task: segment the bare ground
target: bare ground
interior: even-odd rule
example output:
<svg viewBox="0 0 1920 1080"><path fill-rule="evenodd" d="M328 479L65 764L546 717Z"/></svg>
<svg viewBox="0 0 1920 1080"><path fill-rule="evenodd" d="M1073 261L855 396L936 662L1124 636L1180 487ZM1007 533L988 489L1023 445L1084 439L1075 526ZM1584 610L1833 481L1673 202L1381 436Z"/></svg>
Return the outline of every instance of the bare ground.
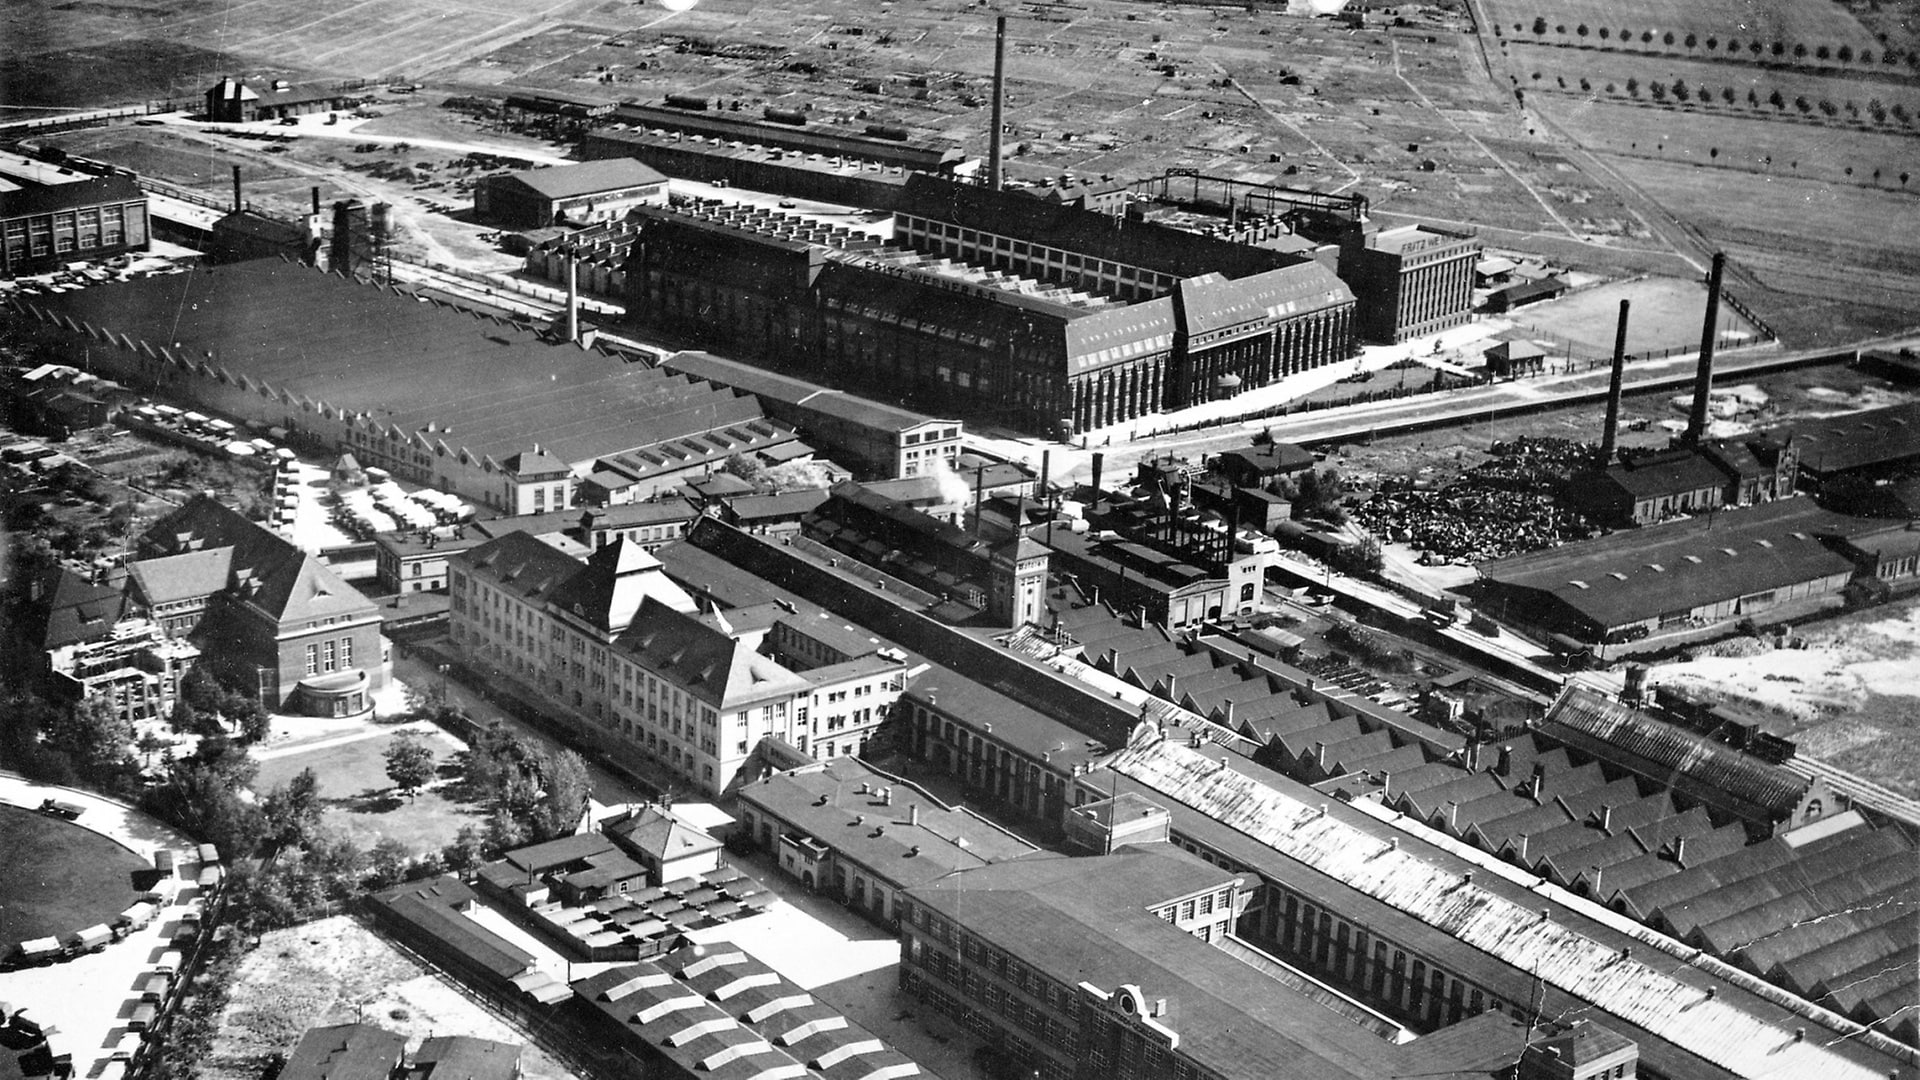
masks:
<svg viewBox="0 0 1920 1080"><path fill-rule="evenodd" d="M526 1045L521 1062L527 1080L578 1080L577 1076L528 1040L526 1035L476 1003L454 984L431 973L350 916L338 916L265 935L260 945L241 963L204 1075L211 1080L256 1080L265 1054L289 1051L308 1027L364 1020L419 1040L431 1034L461 1034Z"/></svg>

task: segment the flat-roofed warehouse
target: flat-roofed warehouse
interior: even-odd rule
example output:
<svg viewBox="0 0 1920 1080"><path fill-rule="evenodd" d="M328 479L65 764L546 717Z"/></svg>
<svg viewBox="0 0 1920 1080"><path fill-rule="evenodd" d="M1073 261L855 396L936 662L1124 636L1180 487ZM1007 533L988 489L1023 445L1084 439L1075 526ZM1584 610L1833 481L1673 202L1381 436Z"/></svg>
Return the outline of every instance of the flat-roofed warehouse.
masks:
<svg viewBox="0 0 1920 1080"><path fill-rule="evenodd" d="M1828 545L1848 535L1885 524L1828 512L1807 499L1794 499L1613 534L1482 565L1481 576L1498 609L1510 618L1587 642L1624 642L1663 632L1702 628L1741 617L1778 618L1837 603L1857 568L1853 559Z"/></svg>
<svg viewBox="0 0 1920 1080"><path fill-rule="evenodd" d="M669 488L738 452L749 457L795 443L791 428L767 420L755 399L701 381L570 345L553 345L515 324L442 307L290 263L261 260L183 274L108 284L34 300L15 299L13 308L37 320L44 337L86 357L93 370L163 398L182 399L245 420L280 426L389 470L401 479L440 487L518 515L572 506L574 478L588 475L603 460L641 475L649 489Z"/></svg>
<svg viewBox="0 0 1920 1080"><path fill-rule="evenodd" d="M1795 421L1763 432L1761 438L1770 444L1794 446L1798 451L1800 472L1815 488L1841 475L1857 475L1867 479L1877 479L1920 464L1920 403L1910 402L1881 408Z"/></svg>

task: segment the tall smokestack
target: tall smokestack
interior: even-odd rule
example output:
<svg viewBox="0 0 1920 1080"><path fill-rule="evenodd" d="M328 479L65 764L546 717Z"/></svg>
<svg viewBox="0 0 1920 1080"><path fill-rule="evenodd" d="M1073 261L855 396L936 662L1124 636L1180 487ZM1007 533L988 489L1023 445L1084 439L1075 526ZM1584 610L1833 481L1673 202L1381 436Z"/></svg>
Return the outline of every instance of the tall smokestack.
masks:
<svg viewBox="0 0 1920 1080"><path fill-rule="evenodd" d="M981 511L984 497L984 470L987 466L983 463L976 467L976 473L974 485L974 511L975 525L974 534L976 539L981 535L982 527Z"/></svg>
<svg viewBox="0 0 1920 1080"><path fill-rule="evenodd" d="M1048 492L1050 473L1050 450L1043 449L1037 494L1041 507L1051 508L1051 502ZM1046 535L1049 546L1052 538L1053 520L1053 514L1049 512L1047 516Z"/></svg>
<svg viewBox="0 0 1920 1080"><path fill-rule="evenodd" d="M240 164L233 164L232 169L233 203L233 209L237 211L244 208L242 187L241 168Z"/></svg>
<svg viewBox="0 0 1920 1080"><path fill-rule="evenodd" d="M1104 453L1095 451L1092 455L1091 464L1091 476L1090 485L1094 490L1096 499L1101 485L1104 461Z"/></svg>
<svg viewBox="0 0 1920 1080"><path fill-rule="evenodd" d="M1688 426L1684 438L1685 445L1695 446L1703 439L1708 420L1710 395L1713 372L1713 353L1717 333L1718 313L1725 262L1725 252L1716 252L1712 259L1695 386Z"/></svg>
<svg viewBox="0 0 1920 1080"><path fill-rule="evenodd" d="M990 188L997 191L1002 188L1002 175L1001 166L1005 92L1004 71L1006 28L1006 16L996 16L996 29L993 77L987 184Z"/></svg>
<svg viewBox="0 0 1920 1080"><path fill-rule="evenodd" d="M1611 463L1616 447L1616 434L1619 421L1629 316L1630 301L1623 298L1620 302L1616 336L1599 458L1600 467L1604 468Z"/></svg>
<svg viewBox="0 0 1920 1080"><path fill-rule="evenodd" d="M316 215L322 213L321 188L318 186L311 187L311 197L312 213Z"/></svg>
<svg viewBox="0 0 1920 1080"><path fill-rule="evenodd" d="M573 250L569 248L566 261L567 278L566 334L568 342L578 342L580 338L579 315L579 299L577 281L577 263Z"/></svg>

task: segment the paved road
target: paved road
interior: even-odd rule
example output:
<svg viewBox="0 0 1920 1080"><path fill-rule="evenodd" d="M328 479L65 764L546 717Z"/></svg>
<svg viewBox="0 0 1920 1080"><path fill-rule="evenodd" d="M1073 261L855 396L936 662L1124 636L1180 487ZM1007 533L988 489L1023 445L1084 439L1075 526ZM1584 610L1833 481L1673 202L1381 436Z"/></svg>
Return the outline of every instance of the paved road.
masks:
<svg viewBox="0 0 1920 1080"><path fill-rule="evenodd" d="M190 902L198 908L198 888L188 883L147 927L98 951L55 965L0 973L0 1000L5 1000L45 1026L58 1027L52 1039L56 1053L72 1053L76 1076L96 1076L125 1031L125 1020L135 1004L135 986L152 967L152 961L166 949ZM195 842L175 829L127 805L85 791L37 784L10 773L0 773L0 803L33 808L49 797L86 807L77 825L110 838L150 861L156 848L190 849Z"/></svg>

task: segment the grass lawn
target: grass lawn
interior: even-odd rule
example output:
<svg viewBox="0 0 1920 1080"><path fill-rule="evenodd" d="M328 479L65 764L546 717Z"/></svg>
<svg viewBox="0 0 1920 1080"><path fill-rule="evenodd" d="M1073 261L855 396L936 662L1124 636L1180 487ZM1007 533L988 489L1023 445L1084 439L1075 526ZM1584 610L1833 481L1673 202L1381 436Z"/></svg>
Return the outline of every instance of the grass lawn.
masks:
<svg viewBox="0 0 1920 1080"><path fill-rule="evenodd" d="M487 815L481 807L452 798L447 778L457 753L441 736L430 739L443 777L411 800L400 795L386 775L384 755L394 736L382 733L374 737L278 757L262 762L254 787L262 796L275 785L288 781L304 768L312 768L319 777L327 824L346 833L364 850L384 837L398 838L417 854L436 849L451 841L463 823L483 824Z"/></svg>
<svg viewBox="0 0 1920 1080"><path fill-rule="evenodd" d="M10 951L17 942L52 935L62 935L107 921L132 904L136 893L134 875L152 869L147 862L110 840L80 826L24 809L0 806L0 863L7 870L0 878L0 955Z"/></svg>

